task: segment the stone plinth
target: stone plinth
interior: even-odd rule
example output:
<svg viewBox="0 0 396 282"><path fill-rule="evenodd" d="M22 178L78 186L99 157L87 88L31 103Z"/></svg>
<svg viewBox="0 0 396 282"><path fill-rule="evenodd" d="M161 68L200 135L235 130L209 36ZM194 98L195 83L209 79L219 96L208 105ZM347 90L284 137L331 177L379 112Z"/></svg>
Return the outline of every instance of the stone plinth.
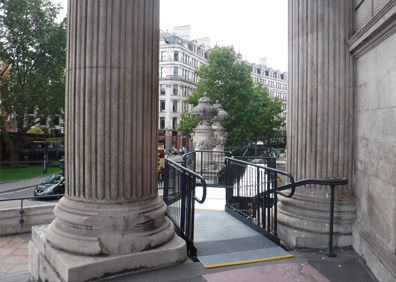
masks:
<svg viewBox="0 0 396 282"><path fill-rule="evenodd" d="M353 134L353 60L348 50L346 43L352 34L352 1L331 1L323 2L314 0L302 1L289 1L289 83L288 120L287 169L296 180L308 178L349 178L349 185L337 187L335 197L335 246L352 245L352 226L355 216L355 198L352 190ZM328 235L330 191L328 186L297 187L295 196L291 199L280 198L281 202L278 209L279 235L290 247L323 248L328 247Z"/></svg>
<svg viewBox="0 0 396 282"><path fill-rule="evenodd" d="M228 113L224 110L218 100L216 103L214 106L218 111L218 113L213 119L214 122L212 126L214 133L216 143L216 147L212 150L214 151L223 152L224 150L224 146L226 142L227 138L227 133L225 129L222 125L221 122L225 120L228 116Z"/></svg>
<svg viewBox="0 0 396 282"><path fill-rule="evenodd" d="M133 253L117 256L84 256L67 252L60 251L49 244L46 239L46 230L47 226L35 226L32 230L32 240L29 246L29 263L30 273L32 281L70 281L77 282L94 280L110 274L124 273L129 271L144 270L168 266L183 263L186 251L186 247L185 242L179 236L174 235L170 241L163 245L157 248L143 252Z"/></svg>
<svg viewBox="0 0 396 282"><path fill-rule="evenodd" d="M198 105L191 111L200 121L198 125L194 130L193 139L193 145L196 150L212 150L216 146L216 142L214 136L214 131L211 125L212 118L217 115L218 111L212 104L211 100L206 92L205 92L203 97L199 99Z"/></svg>
<svg viewBox="0 0 396 282"><path fill-rule="evenodd" d="M83 281L122 271L165 266L184 261L186 257L185 242L175 238L174 225L165 215L166 206L158 196L157 177L158 84L159 44L159 0L119 0L105 1L69 0L68 21L66 107L66 135L65 173L66 181L65 197L60 200L54 211L55 219L38 239L31 242L31 250L37 250L41 264L30 264L33 280L46 280L46 263L50 264L59 277L66 281Z"/></svg>

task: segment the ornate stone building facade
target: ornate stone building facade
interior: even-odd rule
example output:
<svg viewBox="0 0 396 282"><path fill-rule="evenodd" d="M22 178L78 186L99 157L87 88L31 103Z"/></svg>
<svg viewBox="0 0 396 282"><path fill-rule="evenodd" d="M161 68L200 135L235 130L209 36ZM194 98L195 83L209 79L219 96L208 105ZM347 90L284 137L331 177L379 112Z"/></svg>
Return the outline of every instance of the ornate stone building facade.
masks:
<svg viewBox="0 0 396 282"><path fill-rule="evenodd" d="M188 95L192 93L195 88L198 81L195 70L203 64L206 64L206 56L209 49L209 38L194 40L190 40L190 26L182 26L180 27L175 27L173 33L165 32L160 32L160 45L159 72L160 76L159 103L159 142L164 143L166 148L174 147L179 149L183 146L190 148L186 136L178 137L176 131L177 126L180 121L180 114L187 111L191 111L191 105L187 104L186 100Z"/></svg>

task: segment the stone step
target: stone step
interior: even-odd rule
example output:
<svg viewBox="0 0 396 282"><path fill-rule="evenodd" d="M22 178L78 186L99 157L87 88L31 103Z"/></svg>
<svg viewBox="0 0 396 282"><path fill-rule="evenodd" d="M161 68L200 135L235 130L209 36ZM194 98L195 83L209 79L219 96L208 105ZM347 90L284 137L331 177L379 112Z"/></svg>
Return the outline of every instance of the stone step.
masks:
<svg viewBox="0 0 396 282"><path fill-rule="evenodd" d="M8 273L0 275L0 281L5 282L29 282L29 273L26 269L25 271L21 271L10 273Z"/></svg>

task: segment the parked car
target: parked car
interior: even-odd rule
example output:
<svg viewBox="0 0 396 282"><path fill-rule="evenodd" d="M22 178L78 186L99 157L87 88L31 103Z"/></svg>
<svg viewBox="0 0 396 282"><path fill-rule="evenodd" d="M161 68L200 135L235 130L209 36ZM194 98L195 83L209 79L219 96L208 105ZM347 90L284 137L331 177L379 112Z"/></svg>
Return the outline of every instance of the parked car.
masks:
<svg viewBox="0 0 396 282"><path fill-rule="evenodd" d="M64 173L57 173L53 174L47 178L41 183L35 187L34 192L34 196L44 196L60 194L64 194L65 186L65 178L63 174Z"/></svg>

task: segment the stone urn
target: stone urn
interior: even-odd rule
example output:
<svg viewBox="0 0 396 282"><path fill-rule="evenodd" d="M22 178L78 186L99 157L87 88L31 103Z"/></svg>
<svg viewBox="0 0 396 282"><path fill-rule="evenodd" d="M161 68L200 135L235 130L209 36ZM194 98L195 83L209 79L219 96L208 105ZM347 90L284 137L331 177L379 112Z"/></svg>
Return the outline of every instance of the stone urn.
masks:
<svg viewBox="0 0 396 282"><path fill-rule="evenodd" d="M192 112L200 121L198 125L194 130L193 139L193 145L196 150L212 150L216 146L216 142L214 136L214 130L211 124L212 120L218 114L218 109L213 106L211 100L206 92L205 92L203 97L199 99L197 106L193 108Z"/></svg>

